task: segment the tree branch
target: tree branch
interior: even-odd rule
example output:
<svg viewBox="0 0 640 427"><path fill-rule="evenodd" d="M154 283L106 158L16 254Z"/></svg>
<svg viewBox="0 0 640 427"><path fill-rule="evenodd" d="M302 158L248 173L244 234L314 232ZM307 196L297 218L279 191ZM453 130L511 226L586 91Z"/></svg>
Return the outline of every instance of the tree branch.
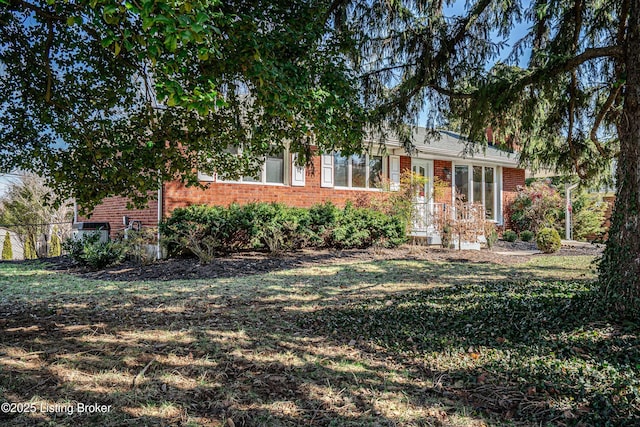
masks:
<svg viewBox="0 0 640 427"><path fill-rule="evenodd" d="M607 154L604 148L600 143L597 137L597 131L601 123L608 112L611 108L615 101L621 89L622 85L616 85L611 91L607 99L598 113L594 121L594 123L590 133L590 139L595 145L598 151L601 155L606 157Z"/></svg>

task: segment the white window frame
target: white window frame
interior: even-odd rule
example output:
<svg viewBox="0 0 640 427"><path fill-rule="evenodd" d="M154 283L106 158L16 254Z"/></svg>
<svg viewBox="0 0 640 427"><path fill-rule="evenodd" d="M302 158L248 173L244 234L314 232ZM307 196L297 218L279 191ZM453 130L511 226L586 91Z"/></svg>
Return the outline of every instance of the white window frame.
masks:
<svg viewBox="0 0 640 427"><path fill-rule="evenodd" d="M224 183L245 184L277 186L287 186L290 181L290 172L291 162L289 162L290 155L289 150L285 147L283 147L283 182L267 182L266 177L267 173L266 168L267 160L265 155L265 157L261 167L260 175L260 179L255 181L245 181L243 176L236 180L226 180L219 178L217 174L213 175L214 176L198 173L198 178L200 181L204 181ZM238 147L238 155L241 155L242 151L242 147Z"/></svg>
<svg viewBox="0 0 640 427"><path fill-rule="evenodd" d="M482 167L481 198L484 213L486 219L485 192L485 168L493 168L493 214L494 212L493 218L488 218L489 221L500 223L502 215L499 211L500 204L499 204L498 199L501 195L501 186L498 185L498 179L499 177L497 165L489 165L473 163L460 163L452 162L452 177L451 181L452 197L452 203L455 203L456 191L455 172L457 166L466 166L468 169L468 188L467 201L472 203L474 194L473 185L473 166Z"/></svg>
<svg viewBox="0 0 640 427"><path fill-rule="evenodd" d="M329 187L342 190L371 191L383 191L382 187L369 187L370 177L370 156L368 153L362 154L365 158L365 179L366 187L352 187L352 165L351 156L347 156L347 186L339 186L335 185L335 163L334 158L335 152L332 153L323 154L321 159L322 163L322 174L321 181L324 187ZM381 171L383 180L388 174L386 162L386 156L380 155L373 155L373 157L380 157L381 159L382 170Z"/></svg>

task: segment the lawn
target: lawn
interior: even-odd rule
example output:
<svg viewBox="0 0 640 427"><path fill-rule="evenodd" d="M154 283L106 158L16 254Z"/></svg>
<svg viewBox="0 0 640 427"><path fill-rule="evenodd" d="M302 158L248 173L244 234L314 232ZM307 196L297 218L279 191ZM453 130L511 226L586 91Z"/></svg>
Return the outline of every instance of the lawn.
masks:
<svg viewBox="0 0 640 427"><path fill-rule="evenodd" d="M2 402L35 404L36 411L28 414L0 413L1 425L95 425L278 426L282 425L389 426L449 425L458 426L509 425L638 425L640 421L640 327L633 323L615 324L591 309L596 291L591 256L537 256L512 264L410 258L347 259L236 277L143 281L100 280L53 271L40 264L0 263L0 390ZM44 411L42 405L64 407L77 403L111 405L109 412L91 414Z"/></svg>

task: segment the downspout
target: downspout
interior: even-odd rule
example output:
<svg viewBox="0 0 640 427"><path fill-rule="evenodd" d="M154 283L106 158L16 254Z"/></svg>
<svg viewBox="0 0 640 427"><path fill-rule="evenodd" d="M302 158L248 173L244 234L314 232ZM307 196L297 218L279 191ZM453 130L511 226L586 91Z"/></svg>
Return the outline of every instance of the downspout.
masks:
<svg viewBox="0 0 640 427"><path fill-rule="evenodd" d="M78 207L76 199L74 197L73 212L73 224L76 224L78 221Z"/></svg>
<svg viewBox="0 0 640 427"><path fill-rule="evenodd" d="M578 183L569 185L571 184L565 183L565 195L566 199L565 212L565 240L572 240L572 219L571 198L571 190L575 189L579 185Z"/></svg>
<svg viewBox="0 0 640 427"><path fill-rule="evenodd" d="M162 259L162 250L160 240L161 239L160 224L163 218L163 186L162 181L160 181L158 189L157 217L157 226L158 224L157 233L156 258L159 260Z"/></svg>

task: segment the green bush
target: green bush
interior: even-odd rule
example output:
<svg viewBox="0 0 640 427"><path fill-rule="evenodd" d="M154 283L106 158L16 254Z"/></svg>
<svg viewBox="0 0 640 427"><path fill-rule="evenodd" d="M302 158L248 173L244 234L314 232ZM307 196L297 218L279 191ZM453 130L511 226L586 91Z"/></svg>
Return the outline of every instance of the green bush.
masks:
<svg viewBox="0 0 640 427"><path fill-rule="evenodd" d="M316 205L309 209L295 208L275 203L253 203L246 205L231 204L228 208L212 206L193 206L176 209L168 219L161 224L161 233L164 237L164 243L172 256L191 254L197 256L202 263L210 262L216 254L246 249L265 249L272 252L310 247L361 248L376 244L387 246L395 246L405 241L405 229L404 222L396 216L388 216L376 210L355 207L348 205L342 210L330 203Z"/></svg>
<svg viewBox="0 0 640 427"><path fill-rule="evenodd" d="M503 232L503 240L510 242L514 242L516 241L518 236L517 236L516 232L515 232L511 230L507 230Z"/></svg>
<svg viewBox="0 0 640 427"><path fill-rule="evenodd" d="M5 238L3 243L2 254L2 260L12 260L13 258L13 253L12 244L10 236L10 233L7 231L5 234Z"/></svg>
<svg viewBox="0 0 640 427"><path fill-rule="evenodd" d="M507 207L507 214L510 220L510 223L516 232L520 232L525 230L529 230L535 233L541 228L560 224L564 217L564 202L559 192L552 186L543 182L535 182L530 185L520 190L515 198Z"/></svg>
<svg viewBox="0 0 640 427"><path fill-rule="evenodd" d="M545 253L553 253L559 250L561 246L561 239L557 231L553 228L542 228L538 233L536 237L536 242L538 249Z"/></svg>
<svg viewBox="0 0 640 427"><path fill-rule="evenodd" d="M607 203L603 201L601 195L597 194L591 194L584 192L580 192L575 194L572 202L573 216L573 238L576 240L584 240L588 238L592 238L596 240L601 240L605 231L604 224L607 207Z"/></svg>
<svg viewBox="0 0 640 427"><path fill-rule="evenodd" d="M100 269L112 265L121 263L126 258L126 252L125 248L120 242L108 241L106 242L99 242L85 247L83 257L85 264L94 269Z"/></svg>
<svg viewBox="0 0 640 427"><path fill-rule="evenodd" d="M329 246L340 248L361 248L368 247L376 243L389 247L397 246L405 241L405 221L397 217L390 217L381 212L375 210L363 208L355 208L351 204L347 204L343 211L342 211L332 232Z"/></svg>
<svg viewBox="0 0 640 427"><path fill-rule="evenodd" d="M85 234L79 239L69 238L62 243L63 248L76 263L96 269L102 268L122 262L126 256L126 249L124 245L120 243L111 241L104 242L100 242L100 235L97 233Z"/></svg>
<svg viewBox="0 0 640 427"><path fill-rule="evenodd" d="M529 242L533 240L534 234L532 231L526 230L524 231L522 231L519 236L522 241L525 242Z"/></svg>

